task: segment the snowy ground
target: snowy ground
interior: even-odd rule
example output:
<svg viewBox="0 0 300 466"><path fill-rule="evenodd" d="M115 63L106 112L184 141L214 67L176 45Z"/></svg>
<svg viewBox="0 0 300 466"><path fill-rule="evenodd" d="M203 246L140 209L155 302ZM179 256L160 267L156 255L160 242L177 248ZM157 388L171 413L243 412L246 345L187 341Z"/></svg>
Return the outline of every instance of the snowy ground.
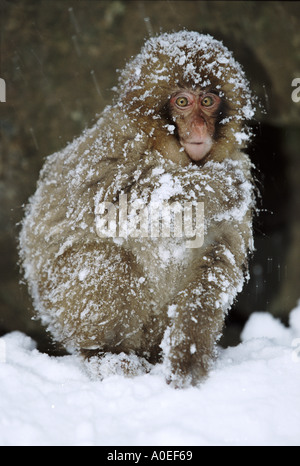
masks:
<svg viewBox="0 0 300 466"><path fill-rule="evenodd" d="M149 374L130 379L119 376L111 376L102 381L91 381L81 360L76 356L51 357L36 350L34 342L27 336L17 332L11 333L0 339L0 445L136 445L178 446L193 445L300 445L300 304L290 315L290 327L286 328L269 314L257 312L251 316L243 332L243 341L239 346L220 351L220 356L208 380L199 388L176 390L165 384L159 367Z"/></svg>

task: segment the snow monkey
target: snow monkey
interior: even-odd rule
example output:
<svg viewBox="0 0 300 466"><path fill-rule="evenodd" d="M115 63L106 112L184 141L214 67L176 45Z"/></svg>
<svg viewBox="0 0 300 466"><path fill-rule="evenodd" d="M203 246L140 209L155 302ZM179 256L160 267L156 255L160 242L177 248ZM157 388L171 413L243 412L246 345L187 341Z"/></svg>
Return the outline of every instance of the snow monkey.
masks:
<svg viewBox="0 0 300 466"><path fill-rule="evenodd" d="M36 191L27 205L20 235L20 255L25 275L37 314L56 340L72 352L78 352L99 363L108 356L123 358L125 370L131 375L139 372L132 361L139 361L144 369L160 362L167 382L178 388L197 384L205 378L216 355L216 344L221 335L225 316L248 276L247 265L249 252L253 249L252 216L255 204L250 161L243 151L252 134L246 122L254 116L253 98L243 70L223 44L210 36L193 32L183 31L150 38L136 57L131 60L120 74L115 102L106 108L94 126L86 130L63 150L48 157L40 175ZM179 218L174 205L181 209L182 224L190 222L190 233L182 226L182 234L175 234L175 220ZM202 230L201 241L193 243L193 233ZM197 230L197 207L203 213Z"/></svg>

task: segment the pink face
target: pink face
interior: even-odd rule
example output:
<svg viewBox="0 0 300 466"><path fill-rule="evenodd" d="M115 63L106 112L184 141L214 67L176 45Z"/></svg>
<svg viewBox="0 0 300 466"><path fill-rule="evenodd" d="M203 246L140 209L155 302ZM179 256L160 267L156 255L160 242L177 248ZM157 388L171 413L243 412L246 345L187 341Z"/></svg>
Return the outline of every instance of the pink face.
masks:
<svg viewBox="0 0 300 466"><path fill-rule="evenodd" d="M191 159L195 161L200 161L211 151L215 129L216 116L219 110L221 102L221 98L214 93L194 92L188 90L184 90L178 92L171 97L170 106L172 118L177 127L180 142Z"/></svg>

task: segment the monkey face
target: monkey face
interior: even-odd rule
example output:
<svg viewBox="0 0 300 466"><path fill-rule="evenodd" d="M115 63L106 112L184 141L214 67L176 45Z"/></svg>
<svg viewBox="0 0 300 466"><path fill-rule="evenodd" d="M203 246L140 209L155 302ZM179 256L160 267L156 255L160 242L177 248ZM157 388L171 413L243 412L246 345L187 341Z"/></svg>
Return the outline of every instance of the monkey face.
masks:
<svg viewBox="0 0 300 466"><path fill-rule="evenodd" d="M217 95L211 92L194 92L185 89L176 93L172 97L170 101L170 108L171 116L177 127L180 142L191 159L195 161L201 160L208 154L212 147L213 143L213 137L215 132L216 118L219 112L221 102L221 98Z"/></svg>

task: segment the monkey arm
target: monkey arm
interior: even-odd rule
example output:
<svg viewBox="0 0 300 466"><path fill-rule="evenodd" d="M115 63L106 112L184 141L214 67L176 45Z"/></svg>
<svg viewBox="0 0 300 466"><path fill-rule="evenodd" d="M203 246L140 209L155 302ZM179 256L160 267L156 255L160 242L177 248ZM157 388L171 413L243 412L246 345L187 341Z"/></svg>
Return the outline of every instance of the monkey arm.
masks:
<svg viewBox="0 0 300 466"><path fill-rule="evenodd" d="M243 223L239 225L219 225L220 236L210 244L204 245L194 259L191 269L181 290L170 304L168 313L169 321L161 346L164 353L165 370L167 379L176 386L183 386L190 383L195 384L201 380L207 373L216 352L215 344L220 337L226 313L233 303L237 293L241 291L244 280L244 273L247 262L247 249L245 245L249 243L251 235Z"/></svg>

